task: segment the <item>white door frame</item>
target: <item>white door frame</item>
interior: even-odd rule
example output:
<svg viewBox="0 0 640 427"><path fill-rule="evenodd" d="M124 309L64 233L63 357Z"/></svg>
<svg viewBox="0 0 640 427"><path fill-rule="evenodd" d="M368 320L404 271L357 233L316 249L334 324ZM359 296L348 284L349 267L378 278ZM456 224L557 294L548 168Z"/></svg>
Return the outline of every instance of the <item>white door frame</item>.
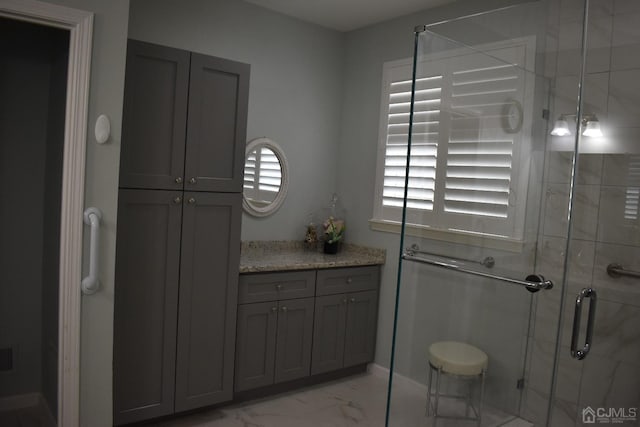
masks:
<svg viewBox="0 0 640 427"><path fill-rule="evenodd" d="M79 426L80 330L83 216L85 173L85 161L93 22L93 13L33 0L0 0L0 16L69 30L70 36L65 121L60 236L59 309L58 388L58 426L75 427Z"/></svg>

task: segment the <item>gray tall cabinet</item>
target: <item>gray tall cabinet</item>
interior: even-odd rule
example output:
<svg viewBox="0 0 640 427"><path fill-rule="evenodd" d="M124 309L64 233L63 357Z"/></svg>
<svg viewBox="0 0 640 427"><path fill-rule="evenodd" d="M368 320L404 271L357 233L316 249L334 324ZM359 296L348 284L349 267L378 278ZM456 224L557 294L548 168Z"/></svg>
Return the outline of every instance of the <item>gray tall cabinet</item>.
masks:
<svg viewBox="0 0 640 427"><path fill-rule="evenodd" d="M114 328L114 424L120 425L232 400L240 237L241 205L249 73L248 65L171 48L130 40L128 45L123 122L118 212Z"/></svg>

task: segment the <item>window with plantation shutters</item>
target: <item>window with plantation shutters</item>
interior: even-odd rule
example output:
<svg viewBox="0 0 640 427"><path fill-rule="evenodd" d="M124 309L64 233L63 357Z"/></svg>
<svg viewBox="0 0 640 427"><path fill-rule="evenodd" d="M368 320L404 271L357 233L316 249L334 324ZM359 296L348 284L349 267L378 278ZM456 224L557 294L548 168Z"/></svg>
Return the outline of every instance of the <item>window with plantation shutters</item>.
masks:
<svg viewBox="0 0 640 427"><path fill-rule="evenodd" d="M279 160L273 151L267 147L263 147L248 154L245 161L243 191L244 195L254 203L267 205L274 200L280 188L282 176Z"/></svg>
<svg viewBox="0 0 640 427"><path fill-rule="evenodd" d="M417 64L411 147L408 171L407 223L436 229L485 234L518 239L522 237L528 166L526 155L531 144L526 132L530 130L532 79L524 69L528 45L523 40L477 51L460 49L423 59ZM412 61L406 60L386 63L384 67L376 199L374 219L397 222L401 220L406 177L411 97Z"/></svg>

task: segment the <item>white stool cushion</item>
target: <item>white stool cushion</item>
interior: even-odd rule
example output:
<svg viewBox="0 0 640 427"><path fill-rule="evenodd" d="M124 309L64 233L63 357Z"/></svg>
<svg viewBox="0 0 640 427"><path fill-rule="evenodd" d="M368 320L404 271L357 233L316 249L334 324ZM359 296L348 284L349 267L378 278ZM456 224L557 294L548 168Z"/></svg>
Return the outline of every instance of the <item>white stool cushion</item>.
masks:
<svg viewBox="0 0 640 427"><path fill-rule="evenodd" d="M462 342L446 341L433 343L429 348L429 362L436 368L440 368L443 373L465 376L480 375L488 366L488 357L486 353L474 346Z"/></svg>

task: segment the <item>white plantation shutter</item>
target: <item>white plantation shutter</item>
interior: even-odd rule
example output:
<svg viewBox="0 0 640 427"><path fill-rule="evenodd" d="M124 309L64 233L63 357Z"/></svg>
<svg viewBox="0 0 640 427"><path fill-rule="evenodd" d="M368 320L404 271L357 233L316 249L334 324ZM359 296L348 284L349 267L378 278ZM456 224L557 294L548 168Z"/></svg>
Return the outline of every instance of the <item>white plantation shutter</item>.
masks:
<svg viewBox="0 0 640 427"><path fill-rule="evenodd" d="M511 178L512 174L515 134L508 134L503 129L504 114L512 100L522 99L524 85L520 69L511 65L501 64L495 59L477 53L454 59L451 83L451 131L448 143L444 204L445 212L504 218L508 217Z"/></svg>
<svg viewBox="0 0 640 427"><path fill-rule="evenodd" d="M412 208L429 210L433 209L436 164L442 76L437 75L417 79L415 96L411 159L409 174L407 205ZM388 100L387 131L384 172L383 201L384 206L402 207L404 194L406 162L410 113L411 89L411 80L391 81Z"/></svg>
<svg viewBox="0 0 640 427"><path fill-rule="evenodd" d="M408 222L436 228L512 237L521 232L524 214L522 209L517 209L515 201L526 193L526 179L518 180L520 148L523 142L522 129L505 129L506 115L512 104L517 112L526 103L526 72L514 64L524 64L525 45L521 43L491 50L489 55L471 51L459 52L418 63L417 72L407 208ZM384 145L384 161L382 169L382 196L378 203L376 218L399 221L403 201L411 90L411 62L402 63L397 62L385 67L385 91L382 110L381 141Z"/></svg>
<svg viewBox="0 0 640 427"><path fill-rule="evenodd" d="M274 152L267 148L261 148L260 163L258 179L258 190L276 193L278 192L281 185L281 177L282 179L280 163Z"/></svg>
<svg viewBox="0 0 640 427"><path fill-rule="evenodd" d="M640 208L640 156L636 155L629 156L626 182L630 184L626 189L624 215L625 219L634 221L638 219Z"/></svg>
<svg viewBox="0 0 640 427"><path fill-rule="evenodd" d="M282 175L279 161L276 155L268 147L263 147L256 151L251 152L245 160L244 179L243 187L245 196L257 202L263 202L268 203L275 199L281 185Z"/></svg>

